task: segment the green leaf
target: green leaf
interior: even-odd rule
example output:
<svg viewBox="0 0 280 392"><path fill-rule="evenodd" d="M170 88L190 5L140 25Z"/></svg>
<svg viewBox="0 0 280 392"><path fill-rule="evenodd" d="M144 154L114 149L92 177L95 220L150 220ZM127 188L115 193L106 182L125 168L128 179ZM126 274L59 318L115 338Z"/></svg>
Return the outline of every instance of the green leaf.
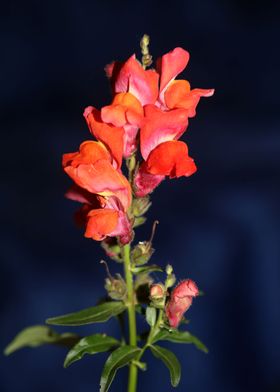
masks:
<svg viewBox="0 0 280 392"><path fill-rule="evenodd" d="M169 341L174 343L193 344L197 347L196 348L206 353L208 353L208 349L207 348L198 338L186 331L171 330L163 329L162 328L155 336L152 341L152 343L154 343L158 341L163 340Z"/></svg>
<svg viewBox="0 0 280 392"><path fill-rule="evenodd" d="M103 334L95 334L81 339L68 353L65 359L64 363L64 367L68 367L70 365L74 362L79 360L86 354L92 355L101 352L109 351L112 347L120 345L120 342L114 338Z"/></svg>
<svg viewBox="0 0 280 392"><path fill-rule="evenodd" d="M101 377L100 384L100 392L107 392L115 376L118 369L126 365L130 362L137 357L141 350L139 348L126 345L120 347L114 351L108 358L104 366Z"/></svg>
<svg viewBox="0 0 280 392"><path fill-rule="evenodd" d="M104 322L108 320L112 317L117 315L123 312L127 307L121 302L111 301L113 302L106 302L100 305L82 310L81 311L64 315L47 319L46 322L48 324L58 325L73 326L89 324L94 323Z"/></svg>
<svg viewBox="0 0 280 392"><path fill-rule="evenodd" d="M154 356L162 361L166 366L169 369L171 382L172 386L175 387L179 384L181 376L181 366L176 356L170 351L166 349L156 345L151 345L150 348Z"/></svg>
<svg viewBox="0 0 280 392"><path fill-rule="evenodd" d="M146 320L148 324L152 327L155 325L156 319L156 309L153 307L148 306L146 309Z"/></svg>
<svg viewBox="0 0 280 392"><path fill-rule="evenodd" d="M63 345L69 347L75 345L80 338L77 334L67 333L59 334L54 331L50 328L46 326L41 325L37 325L26 328L19 333L5 349L4 352L5 355L9 355L18 350L25 347L36 347L45 344L54 344Z"/></svg>
<svg viewBox="0 0 280 392"><path fill-rule="evenodd" d="M145 273L159 272L163 272L162 268L156 265L149 265L151 266L135 267L131 268L131 270L134 274Z"/></svg>

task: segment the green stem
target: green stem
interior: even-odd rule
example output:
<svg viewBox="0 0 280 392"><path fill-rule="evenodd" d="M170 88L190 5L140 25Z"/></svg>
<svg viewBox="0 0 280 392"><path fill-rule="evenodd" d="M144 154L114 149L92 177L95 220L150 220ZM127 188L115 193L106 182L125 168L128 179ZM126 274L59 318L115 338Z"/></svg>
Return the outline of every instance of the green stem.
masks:
<svg viewBox="0 0 280 392"><path fill-rule="evenodd" d="M159 310L159 313L157 321L155 325L150 330L149 336L148 336L146 344L142 347L141 351L136 359L138 360L136 361L140 361L140 360L146 350L151 344L152 340L157 333L160 327L161 322L162 324L163 314L163 310Z"/></svg>
<svg viewBox="0 0 280 392"><path fill-rule="evenodd" d="M133 278L130 267L131 267L130 260L130 244L128 244L123 247L123 253L124 269L127 288L127 302L128 312L129 334L129 344L132 346L137 346L137 338L136 321L135 304L134 295ZM129 369L128 392L136 392L137 386L137 376L138 370L135 364L131 363Z"/></svg>

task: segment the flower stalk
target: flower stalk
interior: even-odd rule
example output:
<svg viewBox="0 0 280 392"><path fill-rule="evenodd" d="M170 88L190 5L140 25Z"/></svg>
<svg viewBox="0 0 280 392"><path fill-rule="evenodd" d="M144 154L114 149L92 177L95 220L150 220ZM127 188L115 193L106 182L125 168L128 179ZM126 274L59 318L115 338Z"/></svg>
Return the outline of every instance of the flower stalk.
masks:
<svg viewBox="0 0 280 392"><path fill-rule="evenodd" d="M123 253L124 271L127 288L127 305L128 315L129 337L129 344L132 346L137 346L137 335L136 322L135 301L133 280L133 276L131 271L130 250L130 244L126 244L123 248ZM137 374L138 370L136 365L131 361L129 369L128 392L135 392L137 387Z"/></svg>

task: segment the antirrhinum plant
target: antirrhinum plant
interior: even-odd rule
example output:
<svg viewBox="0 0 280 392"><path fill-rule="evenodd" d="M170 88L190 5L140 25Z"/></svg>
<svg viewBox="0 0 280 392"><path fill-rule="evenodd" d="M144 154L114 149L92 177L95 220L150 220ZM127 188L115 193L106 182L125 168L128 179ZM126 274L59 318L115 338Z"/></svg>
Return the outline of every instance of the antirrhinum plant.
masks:
<svg viewBox="0 0 280 392"><path fill-rule="evenodd" d="M46 324L29 327L18 334L5 350L6 356L25 346L33 347L45 344L57 344L69 348L64 363L65 368L87 355L109 352L100 378L100 392L108 391L119 368L129 366L128 392L136 392L138 371L146 370L147 365L143 361L147 349L169 369L172 387L177 387L181 377L180 364L174 353L161 346L159 342L164 340L180 344L192 343L200 350L207 352L205 345L189 331L178 329L185 322L184 315L199 294L198 286L190 279L181 280L175 287L176 278L171 265L163 267L149 263L154 251L152 243L157 222L154 223L150 240L135 243L135 229L146 222L145 214L151 206L150 194L166 178L190 177L197 169L193 159L189 156L187 144L179 139L188 127L189 118L195 117L197 105L201 97L209 97L215 93L213 89L191 89L188 81L175 79L185 68L189 60L189 52L178 47L159 58L154 68L149 49L149 37L145 34L141 41L142 63L133 54L126 62L114 62L106 66L106 74L111 84L113 99L110 105L97 109L91 106L85 109L84 116L92 137L82 143L77 152L64 154L62 164L65 172L75 183L66 193L66 197L82 204L76 215L76 222L85 229L85 237L101 242L107 257L122 265L124 275L118 274L111 276L106 261L107 277L105 281L106 299L94 306L77 312L47 319ZM128 317L128 337L124 336L120 340L102 333L82 337L73 333L58 333L47 325L52 325L73 327L88 324L105 322L113 317L122 317L126 312ZM137 330L136 313L145 318L148 330L141 332ZM162 281L155 282L151 274L156 271L163 273Z"/></svg>

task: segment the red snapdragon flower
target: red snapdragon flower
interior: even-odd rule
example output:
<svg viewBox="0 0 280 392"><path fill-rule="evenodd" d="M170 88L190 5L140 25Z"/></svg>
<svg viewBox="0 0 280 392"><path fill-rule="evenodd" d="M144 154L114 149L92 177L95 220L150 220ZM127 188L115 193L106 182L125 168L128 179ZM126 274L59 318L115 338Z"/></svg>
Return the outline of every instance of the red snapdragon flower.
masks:
<svg viewBox="0 0 280 392"><path fill-rule="evenodd" d="M171 294L170 299L166 307L166 315L168 319L170 326L174 328L177 328L185 312L188 310L192 303L194 297L198 296L199 292L196 284L192 280L188 279L178 284L174 289Z"/></svg>
<svg viewBox="0 0 280 392"><path fill-rule="evenodd" d="M214 93L214 89L195 89L191 90L189 82L185 80L175 80L176 76L184 70L189 60L189 53L181 48L177 47L157 60L156 65L156 70L144 70L133 54L125 63L114 62L106 68L107 75L111 81L114 94L127 93L134 95L144 108L144 119L138 122L130 135L130 141L135 140L137 133L136 127L140 126L140 143L141 153L144 161L136 174L134 183L136 196L141 197L151 192L167 175L171 178L183 176L189 176L197 170L193 159L189 157L187 145L177 141L185 131L188 125L188 118L194 116L197 104L202 96L210 96ZM114 125L124 125L115 118L107 116L106 121L110 121ZM114 106L110 105L111 112ZM118 116L115 110L114 115Z"/></svg>
<svg viewBox="0 0 280 392"><path fill-rule="evenodd" d="M131 226L126 213L131 203L131 188L127 179L116 169L112 165L113 159L107 149L101 142L90 141L86 141L81 144L79 152L64 154L63 159L63 166L65 171L74 181L77 186L70 189L66 195L69 198L83 203L82 216L86 226L85 236L97 240L102 240L107 236L111 237L120 236L121 241L125 243L129 242L131 238Z"/></svg>

